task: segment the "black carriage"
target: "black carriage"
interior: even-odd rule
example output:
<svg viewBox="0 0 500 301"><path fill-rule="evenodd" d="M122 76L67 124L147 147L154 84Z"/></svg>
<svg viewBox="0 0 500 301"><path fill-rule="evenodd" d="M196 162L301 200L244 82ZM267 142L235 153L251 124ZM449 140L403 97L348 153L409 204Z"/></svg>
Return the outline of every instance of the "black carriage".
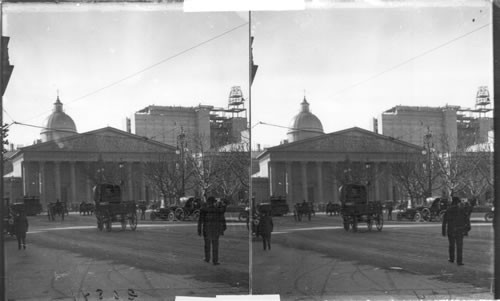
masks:
<svg viewBox="0 0 500 301"><path fill-rule="evenodd" d="M343 220L344 229L347 231L351 228L355 233L358 229L358 225L361 221L366 223L369 231L371 231L374 223L378 231L381 231L383 227L383 216L382 203L375 201L368 201L366 186L359 184L348 184L343 186L340 188L341 208L341 213Z"/></svg>
<svg viewBox="0 0 500 301"><path fill-rule="evenodd" d="M150 214L150 218L153 222L154 221L158 219L170 221L173 221L175 218L175 214L174 210L171 210L171 208L160 208L156 209L153 209Z"/></svg>
<svg viewBox="0 0 500 301"><path fill-rule="evenodd" d="M57 202L52 202L47 205L47 206L48 219L51 221L55 221L56 217L60 216L62 221L64 221L64 217L68 214L67 206L66 202L65 202L55 201Z"/></svg>
<svg viewBox="0 0 500 301"><path fill-rule="evenodd" d="M136 203L133 201L121 201L121 191L120 186L111 184L99 184L94 187L95 214L97 221L97 228L101 231L105 228L107 232L111 231L113 222L120 222L122 230L126 230L127 222L132 230L135 231L137 227L137 222Z"/></svg>
<svg viewBox="0 0 500 301"><path fill-rule="evenodd" d="M202 199L191 197L184 197L180 199L180 206L175 206L170 208L174 213L175 218L180 221L183 221L187 219L198 220L202 203Z"/></svg>

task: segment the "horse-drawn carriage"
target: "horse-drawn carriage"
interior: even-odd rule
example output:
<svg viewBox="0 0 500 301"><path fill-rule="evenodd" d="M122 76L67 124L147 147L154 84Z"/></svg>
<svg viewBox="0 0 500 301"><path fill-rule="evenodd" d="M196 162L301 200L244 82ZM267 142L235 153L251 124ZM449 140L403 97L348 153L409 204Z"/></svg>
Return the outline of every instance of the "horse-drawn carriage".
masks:
<svg viewBox="0 0 500 301"><path fill-rule="evenodd" d="M111 184L98 184L94 188L95 213L97 220L98 229L102 231L105 227L107 231L111 231L113 221L114 222L120 222L123 230L125 230L128 223L132 231L136 230L137 224L137 220L136 205L134 201L121 201L121 191L120 186Z"/></svg>
<svg viewBox="0 0 500 301"><path fill-rule="evenodd" d="M347 231L351 228L355 232L357 231L359 222L366 222L370 232L374 223L378 231L381 231L383 226L383 217L382 202L368 201L366 186L358 184L348 184L343 186L340 188L341 208L341 213L343 220L344 229Z"/></svg>
<svg viewBox="0 0 500 301"><path fill-rule="evenodd" d="M64 221L64 216L68 214L67 206L66 202L61 202L58 200L55 202L48 203L47 207L48 219L51 221L55 221L56 217L56 216L60 216L62 221Z"/></svg>

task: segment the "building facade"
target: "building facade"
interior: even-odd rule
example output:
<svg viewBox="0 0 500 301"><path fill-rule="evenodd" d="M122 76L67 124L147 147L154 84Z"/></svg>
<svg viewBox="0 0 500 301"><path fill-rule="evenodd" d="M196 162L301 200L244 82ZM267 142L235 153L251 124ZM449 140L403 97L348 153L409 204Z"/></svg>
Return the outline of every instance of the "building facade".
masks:
<svg viewBox="0 0 500 301"><path fill-rule="evenodd" d="M167 144L172 145L179 145L179 137L184 137L188 145L195 148L203 149L216 148L228 144L241 142L241 132L247 129L246 109L244 107L244 101L240 87L232 87L229 97L227 108L219 108L209 105L200 105L196 107L164 106L149 106L135 113L130 128L135 130L135 134Z"/></svg>
<svg viewBox="0 0 500 301"><path fill-rule="evenodd" d="M155 141L146 140L142 137L109 127L97 130L37 144L20 149L11 159L13 164L13 171L9 176L22 179L23 196L34 196L39 197L43 205L59 200L71 206L84 201L93 201L92 188L95 184L106 182L121 185L123 200L154 200L158 197L155 191L149 186L145 175L147 162L156 162L167 154L175 157L175 148Z"/></svg>
<svg viewBox="0 0 500 301"><path fill-rule="evenodd" d="M318 203L339 202L338 190L343 183L354 181L366 184L368 188L370 200L393 200L402 198L399 190L390 175L391 163L407 160L409 156L421 153L422 148L408 143L358 128L349 129L281 145L267 149L259 157L260 170L259 177L268 177L270 195L285 196L289 202L296 203L304 200Z"/></svg>
<svg viewBox="0 0 500 301"><path fill-rule="evenodd" d="M449 151L453 152L459 149L464 149L471 145L486 142L488 139L488 131L493 129L493 118L475 116L465 116L464 109L457 106L433 107L397 106L382 113L381 118L381 126L382 134L414 144L423 146L425 142L425 138L431 135L433 144L435 149L441 152Z"/></svg>

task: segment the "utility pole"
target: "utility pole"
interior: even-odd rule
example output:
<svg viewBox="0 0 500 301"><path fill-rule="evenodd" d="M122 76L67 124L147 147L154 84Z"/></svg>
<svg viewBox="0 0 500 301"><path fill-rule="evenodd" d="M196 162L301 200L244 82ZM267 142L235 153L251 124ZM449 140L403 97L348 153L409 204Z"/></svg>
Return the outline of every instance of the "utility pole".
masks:
<svg viewBox="0 0 500 301"><path fill-rule="evenodd" d="M0 215L2 215L2 221L0 224L0 276L1 280L0 287L0 300L7 300L6 283L6 264L4 238L4 231L3 218L5 213L4 186L4 143L3 118L3 97L13 70L13 66L9 64L8 47L7 49L9 38L3 36L3 5L1 1L0 2L0 57L1 60L0 65L0 86L1 90L0 97L0 126L2 127L2 131L0 131L0 173L1 177L0 184L0 195L1 199L0 204Z"/></svg>

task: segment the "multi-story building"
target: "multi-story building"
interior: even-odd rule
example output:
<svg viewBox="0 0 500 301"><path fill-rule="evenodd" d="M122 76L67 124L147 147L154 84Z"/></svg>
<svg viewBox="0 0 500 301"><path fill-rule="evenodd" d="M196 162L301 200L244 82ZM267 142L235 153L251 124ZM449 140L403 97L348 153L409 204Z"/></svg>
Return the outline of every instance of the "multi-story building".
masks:
<svg viewBox="0 0 500 301"><path fill-rule="evenodd" d="M470 146L488 141L488 132L493 129L493 119L484 115L492 109L477 107L473 110L456 106L447 106L441 107L396 106L382 113L381 118L381 126L382 134L417 145L423 145L430 140L434 148L439 151L455 151L458 149L465 149Z"/></svg>
<svg viewBox="0 0 500 301"><path fill-rule="evenodd" d="M244 101L240 87L233 87L229 96L229 103L227 108L219 108L209 105L200 105L196 107L164 106L149 106L135 113L131 124L129 130L135 129L135 134L141 136L167 144L175 146L179 145L180 137L186 138L185 142L195 148L202 147L205 149L213 148L232 143L236 143L241 141L241 132L247 128L246 110L244 107Z"/></svg>

